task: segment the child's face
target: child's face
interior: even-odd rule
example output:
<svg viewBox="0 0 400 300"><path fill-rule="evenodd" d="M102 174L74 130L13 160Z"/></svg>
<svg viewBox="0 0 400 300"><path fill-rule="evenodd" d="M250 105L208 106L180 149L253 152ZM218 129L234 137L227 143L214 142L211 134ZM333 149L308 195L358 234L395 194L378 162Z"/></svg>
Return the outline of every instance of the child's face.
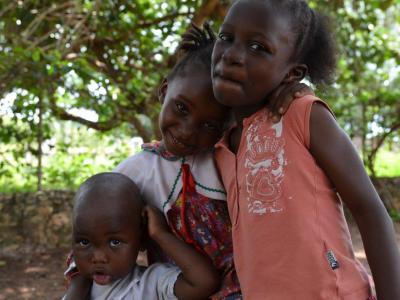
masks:
<svg viewBox="0 0 400 300"><path fill-rule="evenodd" d="M212 55L212 77L214 94L219 102L236 110L251 112L252 108L263 105L266 98L282 81L291 67L289 60L292 54L294 42L289 20L284 13L278 13L263 1L244 0L235 3L228 12L221 27Z"/></svg>
<svg viewBox="0 0 400 300"><path fill-rule="evenodd" d="M140 246L141 233L139 220L133 220L132 215L127 213L123 212L123 207L92 207L80 209L74 220L73 241L73 250L78 269L82 275L92 279L98 284L105 285L123 277L129 273L135 264Z"/></svg>
<svg viewBox="0 0 400 300"><path fill-rule="evenodd" d="M161 131L163 144L166 149L173 154L179 156L191 155L211 148L221 137L225 120L228 114L228 109L215 100L213 93L210 74L205 69L189 66L185 76L178 75L170 81L163 84L160 89L163 106L160 114L159 123Z"/></svg>

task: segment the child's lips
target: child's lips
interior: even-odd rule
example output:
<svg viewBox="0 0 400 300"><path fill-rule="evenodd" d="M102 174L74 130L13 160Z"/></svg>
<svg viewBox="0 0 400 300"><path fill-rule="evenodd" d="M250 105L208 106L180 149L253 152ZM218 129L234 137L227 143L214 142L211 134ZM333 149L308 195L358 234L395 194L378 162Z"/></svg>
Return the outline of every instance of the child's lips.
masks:
<svg viewBox="0 0 400 300"><path fill-rule="evenodd" d="M224 75L220 75L219 78L223 80L231 82L236 84L240 84L242 83L238 80L232 77Z"/></svg>
<svg viewBox="0 0 400 300"><path fill-rule="evenodd" d="M215 87L230 90L241 90L242 88L242 76L238 75L234 75L232 72L228 72L223 70L217 70L214 74L214 79L213 83Z"/></svg>
<svg viewBox="0 0 400 300"><path fill-rule="evenodd" d="M240 82L237 81L229 78L227 77L222 76L218 76L217 78L216 76L216 79L223 83L223 84L235 86L240 86Z"/></svg>
<svg viewBox="0 0 400 300"><path fill-rule="evenodd" d="M242 85L239 81L229 78L231 77L226 77L222 75L217 75L214 79L214 86L218 89L230 90L237 91L242 89Z"/></svg>
<svg viewBox="0 0 400 300"><path fill-rule="evenodd" d="M104 273L97 272L93 274L93 279L97 284L102 285L106 285L110 283L111 281L111 276L109 275L104 274Z"/></svg>
<svg viewBox="0 0 400 300"><path fill-rule="evenodd" d="M215 68L217 69L214 71L214 76L215 78L226 82L230 82L232 84L241 85L244 79L244 75L243 72L237 71L238 70L234 71L223 67L219 68Z"/></svg>
<svg viewBox="0 0 400 300"><path fill-rule="evenodd" d="M194 146L187 143L177 138L171 133L171 137L174 144L182 148L189 149L195 148L194 147Z"/></svg>

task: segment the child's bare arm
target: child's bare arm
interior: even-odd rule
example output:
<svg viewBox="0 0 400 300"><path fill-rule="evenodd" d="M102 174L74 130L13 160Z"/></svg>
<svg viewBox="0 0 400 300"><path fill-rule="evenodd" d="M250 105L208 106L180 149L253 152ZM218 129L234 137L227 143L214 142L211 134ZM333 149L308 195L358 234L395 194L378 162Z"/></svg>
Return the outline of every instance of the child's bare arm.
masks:
<svg viewBox="0 0 400 300"><path fill-rule="evenodd" d="M310 123L311 139L310 150L319 165L326 173L336 188L342 199L346 203L359 227L367 257L373 276L379 300L390 299L400 299L400 254L396 243L393 224L382 202L374 188L366 172L362 163L349 138L337 124L332 115L321 104L313 104Z"/></svg>
<svg viewBox="0 0 400 300"><path fill-rule="evenodd" d="M282 115L284 115L287 110L292 102L296 99L308 95L314 95L313 90L306 84L295 81L288 83L282 84L277 88L274 91L268 98L268 108L270 112L270 116L275 123L279 121Z"/></svg>
<svg viewBox="0 0 400 300"><path fill-rule="evenodd" d="M86 299L90 299L90 293L92 282L92 280L85 278L81 275L78 274L71 279L71 283L68 287L67 292L63 299L64 300L75 300L79 299L82 300Z"/></svg>
<svg viewBox="0 0 400 300"><path fill-rule="evenodd" d="M182 272L179 276L175 284L174 291L178 299L206 299L220 286L220 276L208 258L195 251L194 249L176 237L169 231L168 226L162 214L154 208L148 206L144 209L144 213L147 217L148 223L148 231L149 235L161 248L169 257L173 259Z"/></svg>

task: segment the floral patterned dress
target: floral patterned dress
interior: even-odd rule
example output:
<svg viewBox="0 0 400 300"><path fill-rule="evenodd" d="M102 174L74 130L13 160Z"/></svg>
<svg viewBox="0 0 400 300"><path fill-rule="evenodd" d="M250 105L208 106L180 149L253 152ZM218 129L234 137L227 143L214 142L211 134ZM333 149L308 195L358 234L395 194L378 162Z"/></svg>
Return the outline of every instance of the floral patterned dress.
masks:
<svg viewBox="0 0 400 300"><path fill-rule="evenodd" d="M190 170L190 165L185 163L185 159L178 158L183 162L177 176L177 180L182 180L182 189L177 199L171 204L170 208L166 213L169 224L171 229L175 235L191 245L199 252L210 257L216 267L220 271L222 278L221 290L209 298L212 299L242 299L239 284L233 262L233 253L231 231L231 226L226 201L212 199L201 194L196 191L196 186L200 185L193 176ZM161 156L166 159L175 160L176 158L161 148L159 143L152 143L143 145L144 150L152 152ZM201 189L211 189L202 185Z"/></svg>

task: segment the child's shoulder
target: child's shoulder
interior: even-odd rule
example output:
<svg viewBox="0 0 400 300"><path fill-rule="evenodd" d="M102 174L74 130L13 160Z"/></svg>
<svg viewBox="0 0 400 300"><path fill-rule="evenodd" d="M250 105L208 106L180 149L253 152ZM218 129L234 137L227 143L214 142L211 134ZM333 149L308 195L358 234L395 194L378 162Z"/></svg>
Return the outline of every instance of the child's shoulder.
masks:
<svg viewBox="0 0 400 300"><path fill-rule="evenodd" d="M163 294L169 299L176 299L174 292L174 287L179 275L181 271L178 266L168 263L154 263L147 267L138 267L137 273L140 284L146 286L143 290L155 291L157 295Z"/></svg>
<svg viewBox="0 0 400 300"><path fill-rule="evenodd" d="M310 108L315 102L323 102L321 99L313 95L305 95L305 96L298 98L297 98L291 103L289 107L288 112L295 110L302 110Z"/></svg>
<svg viewBox="0 0 400 300"><path fill-rule="evenodd" d="M172 263L166 262L157 262L147 266L136 266L137 270L138 273L140 277L145 276L156 276L171 273L169 274L174 274L178 273L177 276L181 272L179 267Z"/></svg>
<svg viewBox="0 0 400 300"><path fill-rule="evenodd" d="M167 160L172 161L176 161L181 159L181 157L176 156L173 154L167 151L163 146L162 142L160 141L153 141L149 143L144 143L142 146L142 150L159 156Z"/></svg>
<svg viewBox="0 0 400 300"><path fill-rule="evenodd" d="M295 99L290 105L287 111L284 116L288 118L296 117L304 118L303 121L305 121L309 120L309 117L311 113L312 106L316 103L318 103L322 105L329 111L333 114L332 110L326 102L315 96L311 95L307 95L300 98Z"/></svg>
<svg viewBox="0 0 400 300"><path fill-rule="evenodd" d="M140 152L134 154L128 157L121 162L115 167L113 171L116 172L126 174L124 175L133 174L139 171L140 175L144 170L148 170L149 165L151 165L153 161L157 160L158 157L154 155L149 152L144 151L140 151Z"/></svg>

